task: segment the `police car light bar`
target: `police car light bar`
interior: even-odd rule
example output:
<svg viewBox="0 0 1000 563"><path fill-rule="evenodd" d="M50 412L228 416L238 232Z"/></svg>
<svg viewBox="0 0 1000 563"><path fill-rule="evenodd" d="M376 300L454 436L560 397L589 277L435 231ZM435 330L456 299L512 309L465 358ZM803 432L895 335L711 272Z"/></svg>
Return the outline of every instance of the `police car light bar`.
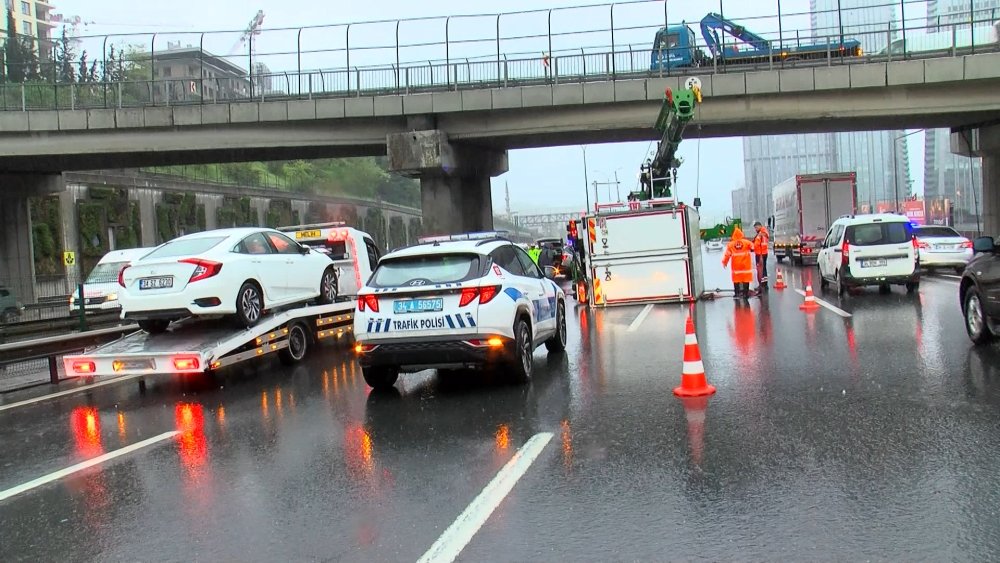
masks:
<svg viewBox="0 0 1000 563"><path fill-rule="evenodd" d="M497 238L507 238L510 231L502 230L500 231L489 231L475 232L447 235L438 235L422 237L418 238L418 243L443 242L450 241L479 240Z"/></svg>

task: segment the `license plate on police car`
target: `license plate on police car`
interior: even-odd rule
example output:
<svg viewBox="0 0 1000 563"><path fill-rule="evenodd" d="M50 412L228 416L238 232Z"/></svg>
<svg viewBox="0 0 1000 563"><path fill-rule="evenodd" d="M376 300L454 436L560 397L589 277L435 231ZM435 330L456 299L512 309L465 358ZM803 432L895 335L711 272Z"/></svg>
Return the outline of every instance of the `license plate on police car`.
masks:
<svg viewBox="0 0 1000 563"><path fill-rule="evenodd" d="M876 259L872 260L861 260L861 267L865 268L876 267L883 267L887 266L887 259Z"/></svg>
<svg viewBox="0 0 1000 563"><path fill-rule="evenodd" d="M443 298L436 298L434 299L424 299L398 300L394 302L394 313L399 314L429 312L439 312L443 310Z"/></svg>
<svg viewBox="0 0 1000 563"><path fill-rule="evenodd" d="M322 234L320 230L308 230L306 231L299 231L295 233L296 240L307 239L313 239L322 238Z"/></svg>
<svg viewBox="0 0 1000 563"><path fill-rule="evenodd" d="M173 285L173 276L159 276L161 277L139 278L139 290L152 289L171 288Z"/></svg>

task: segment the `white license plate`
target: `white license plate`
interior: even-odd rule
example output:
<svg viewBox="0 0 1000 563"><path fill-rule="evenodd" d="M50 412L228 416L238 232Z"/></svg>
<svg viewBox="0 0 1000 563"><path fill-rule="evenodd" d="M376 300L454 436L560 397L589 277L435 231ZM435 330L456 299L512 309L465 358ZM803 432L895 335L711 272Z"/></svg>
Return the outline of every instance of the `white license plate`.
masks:
<svg viewBox="0 0 1000 563"><path fill-rule="evenodd" d="M394 302L394 313L399 314L429 312L439 312L443 310L443 298L436 298L434 299L426 299L398 300Z"/></svg>
<svg viewBox="0 0 1000 563"><path fill-rule="evenodd" d="M939 245L934 245L934 249L936 250L943 251L949 251L957 249L957 245L949 244L937 244Z"/></svg>
<svg viewBox="0 0 1000 563"><path fill-rule="evenodd" d="M163 276L157 277L143 278L139 279L139 290L152 289L171 288L173 285L173 276Z"/></svg>
<svg viewBox="0 0 1000 563"><path fill-rule="evenodd" d="M887 259L876 259L874 260L862 260L860 263L862 268L883 267L887 266Z"/></svg>

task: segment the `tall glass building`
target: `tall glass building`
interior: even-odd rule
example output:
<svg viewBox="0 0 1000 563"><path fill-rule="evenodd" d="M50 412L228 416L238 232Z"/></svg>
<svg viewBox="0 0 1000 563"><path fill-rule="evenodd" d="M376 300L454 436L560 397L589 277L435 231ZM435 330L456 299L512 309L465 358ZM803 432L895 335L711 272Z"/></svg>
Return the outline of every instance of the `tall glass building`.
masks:
<svg viewBox="0 0 1000 563"><path fill-rule="evenodd" d="M905 138L900 138L902 131L862 131L856 132L744 137L744 164L747 189L755 217L768 217L773 211L770 194L773 186L795 174L806 173L853 171L857 173L859 206L862 210L874 209L878 202L895 202L897 192L900 201L910 194L911 188ZM810 0L812 34L817 40L838 39L841 35L859 40L866 52L876 52L884 48L894 36L898 21L895 5L881 0Z"/></svg>

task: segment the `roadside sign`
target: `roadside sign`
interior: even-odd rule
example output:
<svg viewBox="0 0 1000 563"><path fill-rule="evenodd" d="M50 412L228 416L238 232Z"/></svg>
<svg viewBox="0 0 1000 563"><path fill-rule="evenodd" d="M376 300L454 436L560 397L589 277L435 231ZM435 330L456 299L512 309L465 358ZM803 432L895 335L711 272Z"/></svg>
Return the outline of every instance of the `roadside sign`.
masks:
<svg viewBox="0 0 1000 563"><path fill-rule="evenodd" d="M63 259L64 265L68 267L72 266L76 263L75 256L75 252L65 251L63 254Z"/></svg>

